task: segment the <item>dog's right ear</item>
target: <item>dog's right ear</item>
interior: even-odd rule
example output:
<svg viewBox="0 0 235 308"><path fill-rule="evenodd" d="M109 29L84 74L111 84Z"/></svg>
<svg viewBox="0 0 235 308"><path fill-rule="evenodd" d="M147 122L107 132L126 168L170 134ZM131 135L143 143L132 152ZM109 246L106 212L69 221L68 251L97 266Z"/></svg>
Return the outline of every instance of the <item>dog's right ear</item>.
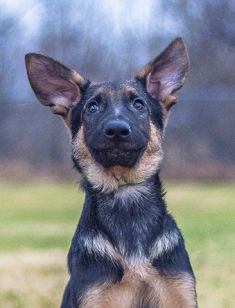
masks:
<svg viewBox="0 0 235 308"><path fill-rule="evenodd" d="M146 65L144 67L138 74L136 77L139 80L144 84L148 93L154 98L161 102L167 111L175 104L176 100L174 93L183 86L189 67L189 59L188 55L187 48L182 38L178 37L173 41L168 46L163 52Z"/></svg>
<svg viewBox="0 0 235 308"><path fill-rule="evenodd" d="M81 98L81 89L85 86L88 81L82 77L76 72L68 68L56 61L48 57L39 54L31 53L25 56L26 65L28 77L31 86L35 94L39 100L44 106L48 106L52 108L53 113L57 114L62 115L65 119L68 114L69 110L79 102Z"/></svg>

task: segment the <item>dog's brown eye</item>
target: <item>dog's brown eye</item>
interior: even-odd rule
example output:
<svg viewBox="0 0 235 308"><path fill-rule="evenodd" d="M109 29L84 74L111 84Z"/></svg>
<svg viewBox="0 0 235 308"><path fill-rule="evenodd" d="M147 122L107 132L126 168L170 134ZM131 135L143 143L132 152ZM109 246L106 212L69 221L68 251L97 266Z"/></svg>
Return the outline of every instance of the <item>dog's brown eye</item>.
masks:
<svg viewBox="0 0 235 308"><path fill-rule="evenodd" d="M87 109L90 113L94 113L98 112L100 108L99 107L98 103L94 100L93 100L89 102L87 108Z"/></svg>
<svg viewBox="0 0 235 308"><path fill-rule="evenodd" d="M132 104L133 107L137 110L143 110L145 108L145 104L143 100L138 98L134 99L134 100Z"/></svg>

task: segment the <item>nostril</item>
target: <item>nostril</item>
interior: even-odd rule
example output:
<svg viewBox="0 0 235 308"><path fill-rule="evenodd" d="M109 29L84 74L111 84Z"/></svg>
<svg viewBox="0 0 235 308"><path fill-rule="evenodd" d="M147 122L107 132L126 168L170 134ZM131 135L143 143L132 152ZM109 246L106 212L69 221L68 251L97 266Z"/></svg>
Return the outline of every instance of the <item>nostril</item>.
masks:
<svg viewBox="0 0 235 308"><path fill-rule="evenodd" d="M130 129L128 128L124 128L120 130L120 133L121 137L125 137L129 136L130 132Z"/></svg>
<svg viewBox="0 0 235 308"><path fill-rule="evenodd" d="M111 138L113 138L115 135L115 131L111 128L109 128L105 130L105 133L106 137Z"/></svg>

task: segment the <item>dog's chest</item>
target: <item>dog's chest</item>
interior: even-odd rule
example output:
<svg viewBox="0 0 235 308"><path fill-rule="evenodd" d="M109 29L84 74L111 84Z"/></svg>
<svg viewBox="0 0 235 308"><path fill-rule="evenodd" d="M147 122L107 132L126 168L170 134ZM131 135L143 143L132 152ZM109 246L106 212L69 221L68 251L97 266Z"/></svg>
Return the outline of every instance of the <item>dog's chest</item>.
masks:
<svg viewBox="0 0 235 308"><path fill-rule="evenodd" d="M94 285L87 293L83 300L82 305L83 308L149 308L170 308L174 307L179 308L186 308L195 307L195 304L193 291L193 283L190 277L184 276L175 277L173 278L161 276L155 268L149 264L139 263L125 268L125 271L121 281L114 284L106 283Z"/></svg>
<svg viewBox="0 0 235 308"><path fill-rule="evenodd" d="M158 307L158 301L157 296L154 295L152 281L152 277L156 278L157 276L155 270L147 267L143 265L138 265L138 267L126 268L124 275L121 281L113 285L105 290L104 295L105 300L108 305L103 307L115 308L116 307L126 307L130 308L139 307Z"/></svg>
<svg viewBox="0 0 235 308"><path fill-rule="evenodd" d="M118 282L114 284L106 283L96 285L91 288L87 293L83 301L82 307L87 308L95 307L100 308L119 308L124 307L129 308L152 307L157 307L158 299L152 296L153 292L152 279L152 275L156 280L157 273L152 267L152 269L142 264L141 264L130 267L126 267L122 279Z"/></svg>
<svg viewBox="0 0 235 308"><path fill-rule="evenodd" d="M164 215L163 207L157 202L157 198L148 190L134 198L129 198L130 194L126 195L120 195L114 199L110 196L103 196L98 200L96 213L99 222L99 226L102 232L96 235L87 238L82 245L89 251L112 259L114 264L120 264L124 271L122 278L115 283L108 279L105 281L91 285L82 299L82 308L173 308L192 308L196 307L194 289L194 281L190 275L182 273L172 276L162 275L152 264L153 259L157 258L164 253L168 253L176 247L180 239L178 231L175 227L168 226L167 221L171 219Z"/></svg>
<svg viewBox="0 0 235 308"><path fill-rule="evenodd" d="M137 255L141 258L148 254L148 251L156 237L159 233L162 227L162 215L161 208L157 206L153 197L150 193L150 189L140 186L139 188L125 189L125 193L116 193L115 197L110 197L102 198L98 203L98 217L104 233L108 235L114 245L121 255Z"/></svg>

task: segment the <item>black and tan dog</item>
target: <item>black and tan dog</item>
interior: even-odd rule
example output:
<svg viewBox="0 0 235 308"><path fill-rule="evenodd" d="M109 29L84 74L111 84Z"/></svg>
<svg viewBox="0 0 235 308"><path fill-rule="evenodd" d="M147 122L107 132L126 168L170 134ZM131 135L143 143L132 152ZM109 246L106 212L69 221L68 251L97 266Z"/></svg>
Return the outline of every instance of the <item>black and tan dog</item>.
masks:
<svg viewBox="0 0 235 308"><path fill-rule="evenodd" d="M157 57L145 66L133 80L118 82L93 83L50 58L37 54L26 54L26 65L30 83L38 99L43 105L51 107L53 112L62 116L72 135L72 155L75 166L82 176L82 185L86 194L84 208L70 248L68 259L70 278L63 297L62 307L105 308L145 308L149 307L180 308L197 307L194 276L184 244L183 238L174 220L167 211L159 176L159 167L163 157L162 150L162 141L169 110L176 101L174 94L183 84L188 70L188 57L186 48L181 38L177 38Z"/></svg>

